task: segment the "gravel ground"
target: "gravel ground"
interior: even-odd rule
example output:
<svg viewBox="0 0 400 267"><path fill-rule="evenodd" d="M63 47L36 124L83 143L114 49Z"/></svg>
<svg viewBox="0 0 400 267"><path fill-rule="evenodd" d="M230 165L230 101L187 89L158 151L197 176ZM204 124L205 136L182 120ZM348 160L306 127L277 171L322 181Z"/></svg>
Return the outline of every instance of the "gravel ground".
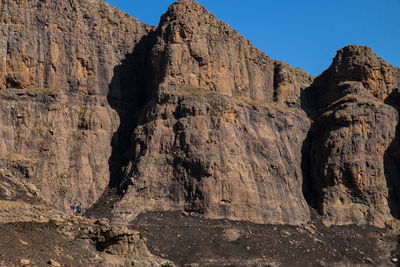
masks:
<svg viewBox="0 0 400 267"><path fill-rule="evenodd" d="M238 222L226 220L212 220L180 212L152 212L139 215L131 224L131 227L141 231L147 240L147 245L152 253L168 259L182 266L273 266L369 266L396 266L395 260L400 256L398 243L399 237L398 231L392 228L382 229L366 226L338 226L327 228L316 218L313 223L299 227L283 225L262 225L245 222Z"/></svg>
<svg viewBox="0 0 400 267"><path fill-rule="evenodd" d="M57 226L53 223L19 222L21 223L14 223L0 224L0 266L21 266L21 260L29 260L29 266L50 266L48 262L53 259L65 267L94 266L93 260L95 256L94 251L88 244L86 249L83 244L78 244L79 241L72 241L62 234L58 233Z"/></svg>

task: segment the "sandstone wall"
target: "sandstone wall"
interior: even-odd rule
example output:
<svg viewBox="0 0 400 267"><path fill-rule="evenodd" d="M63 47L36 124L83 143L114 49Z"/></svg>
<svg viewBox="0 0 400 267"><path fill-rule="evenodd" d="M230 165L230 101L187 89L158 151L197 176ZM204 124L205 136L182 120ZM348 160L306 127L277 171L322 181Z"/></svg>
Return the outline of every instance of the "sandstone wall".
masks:
<svg viewBox="0 0 400 267"><path fill-rule="evenodd" d="M144 210L183 210L197 212L211 218L225 218L265 223L300 224L310 220L309 205L317 209L326 224L372 224L380 227L400 214L400 132L399 128L400 92L400 69L390 65L366 47L352 45L339 50L330 67L315 80L305 72L283 62L271 60L226 24L218 20L199 4L191 0L181 0L173 4L163 16L157 29L143 24L99 0L75 0L61 1L39 0L2 0L0 8L0 154L1 177L16 171L37 189L44 199L60 207L67 207L72 200L82 201L86 207L97 201L108 185L118 188L121 195L115 198L112 213L119 220L128 221ZM11 195L3 178L0 184L0 196L12 199ZM96 207L103 207L108 198L104 196Z"/></svg>
<svg viewBox="0 0 400 267"><path fill-rule="evenodd" d="M324 222L329 225L336 224L371 224L382 227L398 212L396 207L398 202L399 178L397 168L400 163L399 158L395 151L398 149L398 126L399 118L397 110L399 103L398 93L400 80L398 75L400 69L392 66L374 54L370 48L352 45L339 50L330 68L317 78L311 87L304 93L309 106L308 112L314 121L309 134L310 149L305 155L305 162L309 158L310 180L311 192L314 203L324 217Z"/></svg>
<svg viewBox="0 0 400 267"><path fill-rule="evenodd" d="M174 3L162 17L156 32L157 36L150 57L150 62L154 76L154 85L157 89L160 83L164 83L161 87L192 87L206 89L228 95L239 94L254 99L265 102L277 101L290 105L298 104L301 89L305 88L311 83L312 79L305 71L292 68L283 62L273 61L225 23L217 19L201 5L193 1L181 1Z"/></svg>
<svg viewBox="0 0 400 267"><path fill-rule="evenodd" d="M8 166L13 166L23 172L26 178L38 188L44 199L62 208L67 208L72 201L82 201L84 207L88 207L96 201L110 182L110 167L109 162L112 152L112 139L119 126L119 116L108 103L112 100L117 103L123 102L121 79L118 68L139 42L152 28L101 1L93 0L89 1L71 0L64 1L42 0L2 0L0 6L0 160ZM109 93L112 80L112 94ZM122 104L114 104L114 108Z"/></svg>
<svg viewBox="0 0 400 267"><path fill-rule="evenodd" d="M150 27L139 22L135 19L99 0L82 1L78 0L57 1L3 0L0 9L0 44L1 49L0 54L1 61L0 68L0 89L4 88L35 89L50 88L70 92L80 92L91 95L98 94L107 95L109 84L113 76L114 67L119 64L126 54L131 53L135 45L147 31Z"/></svg>
<svg viewBox="0 0 400 267"><path fill-rule="evenodd" d="M108 159L111 154L110 139L118 127L118 116L109 106L104 97L84 96L77 94L68 95L60 94L36 93L16 94L10 91L10 96L3 96L0 102L0 121L2 126L0 136L0 150L1 160L24 173L25 178L39 189L43 198L59 207L68 207L71 201L82 201L86 207L94 202L108 185L109 181L109 170Z"/></svg>
<svg viewBox="0 0 400 267"><path fill-rule="evenodd" d="M146 85L152 89L154 95L144 110L133 135L129 154L131 158L123 168L124 178L123 187L126 193L113 212L118 218L128 221L143 210L183 210L197 212L211 218L227 218L237 220L248 220L260 223L279 223L300 224L309 221L309 210L302 193L301 151L303 141L306 137L310 122L304 111L300 109L300 95L302 90L309 86L313 79L301 70L295 69L284 63L271 60L226 24L218 20L203 7L194 1L182 0L172 5L162 17L154 37L147 64L149 76Z"/></svg>
<svg viewBox="0 0 400 267"><path fill-rule="evenodd" d="M129 188L126 194L115 211L122 219L128 219L145 210L185 210L200 213L210 218L225 218L237 220L247 220L259 223L277 223L300 224L309 220L309 210L302 193L301 152L302 143L305 138L310 124L308 119L302 111L289 109L276 104L267 104L239 96L231 98L217 93L204 90L195 91L190 90L162 94L155 105L147 111L146 118L134 132L132 149L133 159L127 172Z"/></svg>

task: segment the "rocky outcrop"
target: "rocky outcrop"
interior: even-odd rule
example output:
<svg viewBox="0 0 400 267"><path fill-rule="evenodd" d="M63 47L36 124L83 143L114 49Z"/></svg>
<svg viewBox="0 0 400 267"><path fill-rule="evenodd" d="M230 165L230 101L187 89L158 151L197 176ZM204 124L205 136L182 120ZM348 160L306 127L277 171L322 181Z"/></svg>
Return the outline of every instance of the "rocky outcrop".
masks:
<svg viewBox="0 0 400 267"><path fill-rule="evenodd" d="M159 258L151 254L148 250L143 239L143 233L134 230L130 230L125 227L111 226L106 218L95 222L87 221L81 221L78 229L71 229L75 234L77 239L78 238L90 239L95 245L97 250L104 252L102 255L103 259L102 266L150 266L173 267L175 264L167 260Z"/></svg>
<svg viewBox="0 0 400 267"><path fill-rule="evenodd" d="M0 8L0 125L0 159L5 165L21 171L26 179L38 188L44 199L55 204L59 207L68 208L72 201L80 201L87 207L96 201L110 182L109 159L112 153L111 140L119 125L118 113L111 107L108 100L111 81L114 81L110 98L115 102L124 97L120 79L116 78L117 67L134 49L139 42L152 28L101 1L94 0L88 1L10 1L2 1Z"/></svg>
<svg viewBox="0 0 400 267"><path fill-rule="evenodd" d="M113 70L127 54L132 53L134 47L151 27L138 22L137 20L99 0L82 1L78 0L64 1L30 1L26 0L20 1L7 0L3 2L0 8L0 19L1 25L0 38L1 46L0 56L1 60L0 69L0 89L8 88L29 89L41 89L45 88L67 92L80 92L90 95L107 95L109 83L114 74Z"/></svg>
<svg viewBox="0 0 400 267"><path fill-rule="evenodd" d="M175 209L193 211L204 214L211 218L226 218L258 222L298 224L309 220L309 211L301 191L302 179L300 165L302 142L306 135L309 124L307 117L298 110L285 108L279 104L256 102L244 97L231 97L204 90L182 89L179 91L160 95L157 103L147 111L146 120L141 123L134 133L132 149L133 157L128 173L128 182L129 188L123 199L118 204L117 211L132 215L136 215L144 210L166 210Z"/></svg>
<svg viewBox="0 0 400 267"><path fill-rule="evenodd" d="M129 220L144 210L184 210L198 212L210 218L226 218L238 220L248 220L260 223L279 223L300 224L309 220L309 210L302 193L301 150L302 143L306 136L310 123L305 113L300 108L300 92L313 81L306 73L281 62L272 61L227 25L217 19L196 2L183 0L173 4L163 16L155 34L153 47L150 51L148 65L150 76L147 85L154 93L133 134L130 153L131 159L124 169L126 193L114 211L118 219Z"/></svg>
<svg viewBox="0 0 400 267"><path fill-rule="evenodd" d="M328 106L345 95L346 93L337 86L340 82L351 81L359 82L376 98L384 102L392 94L397 91L400 86L400 70L379 57L373 52L371 48L363 46L349 45L338 51L330 67L319 76L315 80L312 87L304 92L304 104L310 115L313 119Z"/></svg>
<svg viewBox="0 0 400 267"><path fill-rule="evenodd" d="M324 217L324 222L329 225L354 224L371 224L382 227L392 218L390 208L391 204L388 187L400 177L388 174L394 167L387 164L386 152L395 138L398 115L395 108L383 102L399 88L399 69L392 66L376 56L369 47L349 46L339 50L330 68L318 77L306 93L309 106L309 114L315 119L309 134L309 150L305 156L306 167L310 172L310 179L309 183L311 196Z"/></svg>
<svg viewBox="0 0 400 267"><path fill-rule="evenodd" d="M252 45L228 25L218 20L201 5L191 0L181 0L171 6L162 17L156 32L156 39L149 58L153 77L152 84L155 89L188 87L201 88L230 96L236 94L263 102L278 102L290 105L298 104L301 89L306 87L311 83L312 79L306 72L299 69L294 69L282 62L272 60Z"/></svg>
<svg viewBox="0 0 400 267"><path fill-rule="evenodd" d="M207 217L280 224L302 224L310 220L309 205L318 209L326 224L369 224L382 227L394 216L399 216L400 169L399 104L400 71L375 55L370 48L351 45L339 50L330 68L315 79L302 70L293 68L283 62L271 60L225 23L218 20L201 5L191 0L181 0L173 4L162 17L157 28L145 25L99 0L42 1L18 1L6 0L0 8L0 176L0 197L9 201L34 196L66 209L72 200L82 201L86 207L96 202L108 186L118 188L121 195L112 200L115 221L128 222L144 210L184 210L203 214ZM112 204L105 195L107 207ZM104 207L101 199L97 206Z"/></svg>
<svg viewBox="0 0 400 267"><path fill-rule="evenodd" d="M35 197L29 199L13 201L0 200L0 221L1 243L0 266L17 266L22 256L26 257L24 261L39 266L55 265L62 266L116 266L120 267L127 266L175 266L172 262L158 257L150 253L146 246L143 233L120 226L111 226L107 219L95 220L66 214L57 210Z"/></svg>

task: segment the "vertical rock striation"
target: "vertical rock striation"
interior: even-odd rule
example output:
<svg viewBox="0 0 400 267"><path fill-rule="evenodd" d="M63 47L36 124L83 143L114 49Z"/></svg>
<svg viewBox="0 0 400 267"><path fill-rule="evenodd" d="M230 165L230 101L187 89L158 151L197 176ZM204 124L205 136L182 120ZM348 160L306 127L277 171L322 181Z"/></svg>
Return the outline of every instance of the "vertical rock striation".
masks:
<svg viewBox="0 0 400 267"><path fill-rule="evenodd" d="M201 5L191 0L180 0L172 5L162 17L156 29L141 23L100 0L76 0L60 1L38 0L3 0L0 10L0 197L11 200L18 195L11 192L12 186L40 193L45 200L65 209L73 200L82 201L86 207L97 201L107 186L118 187L123 195L112 210L116 220L128 221L144 210L183 210L201 213L210 218L224 218L262 223L301 224L310 220L309 205L318 209L327 225L364 224L383 226L394 216L400 216L400 139L399 135L400 71L375 55L370 48L352 45L339 50L329 69L315 79L302 70L293 68L283 62L271 60L225 23L218 20Z"/></svg>
<svg viewBox="0 0 400 267"><path fill-rule="evenodd" d="M309 192L323 215L326 224L371 224L382 227L391 219L388 186L400 178L393 175L393 166L389 166L384 157L389 146L395 138L398 115L395 108L384 103L393 93L398 91L400 82L399 69L390 65L375 55L370 48L351 45L339 50L330 68L317 78L313 84L306 92L306 97L309 107L308 111L314 121L309 134L310 148L309 154L310 182L311 187Z"/></svg>
<svg viewBox="0 0 400 267"><path fill-rule="evenodd" d="M99 0L81 1L77 0L65 1L31 1L25 0L19 1L5 0L0 8L0 21L1 25L0 38L1 45L0 88L35 89L47 88L67 92L79 92L89 95L107 95L109 84L114 74L113 70L127 54L131 53L134 47L150 28L124 13Z"/></svg>
<svg viewBox="0 0 400 267"><path fill-rule="evenodd" d="M149 79L147 85L154 94L142 116L132 138L131 151L131 160L125 168L125 185L127 189L125 197L118 203L114 213L126 221L144 210L183 210L201 213L210 218L225 218L263 223L277 223L300 224L309 220L309 210L302 193L301 148L311 122L300 108L300 91L309 86L313 79L303 71L291 68L288 64L271 60L226 24L218 20L203 7L194 1L181 0L171 6L162 17L154 37L154 43L150 51L148 62Z"/></svg>
<svg viewBox="0 0 400 267"><path fill-rule="evenodd" d="M99 0L82 1L78 0L65 1L29 0L16 1L7 0L1 3L0 10L0 159L4 165L23 172L25 178L39 189L44 199L62 208L67 208L72 201L81 201L86 207L94 203L110 182L109 160L112 150L110 142L119 125L119 116L113 109L122 105L123 91L127 91L130 87L124 89L114 73L127 55L131 54L138 43L152 28ZM112 95L108 95L112 78L114 82ZM112 109L106 97L113 101Z"/></svg>
<svg viewBox="0 0 400 267"><path fill-rule="evenodd" d="M294 69L282 62L272 60L256 48L224 22L218 20L201 5L191 0L181 0L171 6L166 13L162 16L156 32L156 39L149 58L152 71L154 75L154 84L155 89L188 87L201 88L230 96L236 94L263 102L277 102L291 104L298 104L301 88L307 87L312 80L305 71Z"/></svg>

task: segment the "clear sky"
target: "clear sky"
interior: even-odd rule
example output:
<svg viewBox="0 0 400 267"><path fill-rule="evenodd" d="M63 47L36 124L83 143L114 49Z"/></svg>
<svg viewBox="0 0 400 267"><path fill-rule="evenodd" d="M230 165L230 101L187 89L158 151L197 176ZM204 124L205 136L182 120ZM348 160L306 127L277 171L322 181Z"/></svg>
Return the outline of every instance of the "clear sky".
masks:
<svg viewBox="0 0 400 267"><path fill-rule="evenodd" d="M197 0L219 19L229 24L258 48L273 59L282 60L295 67L302 68L312 75L317 76L330 65L337 50L349 44L365 45L370 47L381 57L395 66L400 67L400 0L261 0ZM158 25L160 17L175 0L145 0L141 1L127 0L105 0L110 4L126 12L147 24Z"/></svg>

